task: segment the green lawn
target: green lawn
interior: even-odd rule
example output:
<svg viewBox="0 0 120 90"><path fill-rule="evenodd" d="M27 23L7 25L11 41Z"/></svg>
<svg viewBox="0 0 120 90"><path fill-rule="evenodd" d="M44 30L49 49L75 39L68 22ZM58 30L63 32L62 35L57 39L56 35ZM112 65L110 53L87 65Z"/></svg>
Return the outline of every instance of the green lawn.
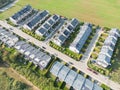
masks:
<svg viewBox="0 0 120 90"><path fill-rule="evenodd" d="M19 1L15 6L8 10L3 13L0 14L0 19L4 19L10 16L16 12L20 9L25 5L27 4L31 4L34 8L42 10L44 9L48 10L52 13L60 14L61 15L71 18L75 17L82 21L87 21L95 24L98 25L98 24L102 26L113 27L120 27L120 0L34 0L36 1L30 0L19 0Z"/></svg>

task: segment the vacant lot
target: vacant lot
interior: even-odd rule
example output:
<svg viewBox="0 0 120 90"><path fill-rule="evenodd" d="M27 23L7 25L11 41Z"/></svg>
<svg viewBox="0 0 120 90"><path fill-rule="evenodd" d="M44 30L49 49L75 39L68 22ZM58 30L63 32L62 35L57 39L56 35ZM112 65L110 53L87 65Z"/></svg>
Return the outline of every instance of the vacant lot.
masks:
<svg viewBox="0 0 120 90"><path fill-rule="evenodd" d="M20 9L25 5L27 4L31 4L33 7L41 10L45 9L50 11L51 13L55 13L71 18L75 17L82 21L92 22L93 23L97 25L105 26L110 27L119 27L120 29L120 0L34 0L36 1L30 0L19 0L19 2L12 8L5 12L0 14L0 19L4 19L8 17L19 10Z"/></svg>

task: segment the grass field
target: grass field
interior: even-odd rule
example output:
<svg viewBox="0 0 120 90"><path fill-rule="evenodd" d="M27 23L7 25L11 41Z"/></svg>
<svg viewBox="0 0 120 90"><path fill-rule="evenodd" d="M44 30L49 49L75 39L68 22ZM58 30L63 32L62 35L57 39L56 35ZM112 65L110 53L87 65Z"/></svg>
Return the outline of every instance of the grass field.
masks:
<svg viewBox="0 0 120 90"><path fill-rule="evenodd" d="M34 0L36 1L30 0L19 0L19 1L15 6L8 10L3 13L0 14L0 19L4 19L10 16L16 12L20 9L25 5L27 4L31 4L33 7L41 10L45 9L51 11L49 12L59 14L70 18L71 18L75 17L82 21L85 21L93 23L97 25L105 26L110 27L119 27L120 29L120 0Z"/></svg>

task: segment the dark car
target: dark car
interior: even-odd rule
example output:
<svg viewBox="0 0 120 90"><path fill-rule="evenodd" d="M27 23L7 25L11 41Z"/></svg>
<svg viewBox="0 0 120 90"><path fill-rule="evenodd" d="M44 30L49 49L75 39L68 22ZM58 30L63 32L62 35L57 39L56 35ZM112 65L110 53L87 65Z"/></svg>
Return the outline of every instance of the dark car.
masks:
<svg viewBox="0 0 120 90"><path fill-rule="evenodd" d="M47 49L43 46L42 47L43 49Z"/></svg>
<svg viewBox="0 0 120 90"><path fill-rule="evenodd" d="M97 75L99 74L95 71L92 72Z"/></svg>
<svg viewBox="0 0 120 90"><path fill-rule="evenodd" d="M92 71L92 69L88 68L86 68L90 71Z"/></svg>

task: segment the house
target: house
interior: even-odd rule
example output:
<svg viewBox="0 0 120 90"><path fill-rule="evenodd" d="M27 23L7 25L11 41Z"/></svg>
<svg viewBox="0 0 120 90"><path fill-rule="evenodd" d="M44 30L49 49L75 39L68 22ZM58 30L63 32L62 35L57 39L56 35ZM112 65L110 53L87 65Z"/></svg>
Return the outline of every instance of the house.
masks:
<svg viewBox="0 0 120 90"><path fill-rule="evenodd" d="M96 84L94 84L93 90L103 90L103 88Z"/></svg>
<svg viewBox="0 0 120 90"><path fill-rule="evenodd" d="M73 27L74 28L76 28L79 23L79 21L75 18L73 18L70 23Z"/></svg>
<svg viewBox="0 0 120 90"><path fill-rule="evenodd" d="M90 24L86 23L80 28L80 30L77 36L74 41L73 41L69 47L70 50L76 53L80 53L80 51L85 43L89 36L92 31L92 28Z"/></svg>
<svg viewBox="0 0 120 90"><path fill-rule="evenodd" d="M94 86L93 82L88 79L86 79L84 84L82 88L82 90L93 90L93 84Z"/></svg>
<svg viewBox="0 0 120 90"><path fill-rule="evenodd" d="M57 37L53 39L53 42L59 46L60 46L64 43L67 38L63 35L58 35Z"/></svg>
<svg viewBox="0 0 120 90"><path fill-rule="evenodd" d="M39 50L37 49L35 49L30 53L29 58L34 59L35 57L39 52Z"/></svg>
<svg viewBox="0 0 120 90"><path fill-rule="evenodd" d="M58 74L58 78L63 81L65 81L65 79L68 74L70 70L71 69L66 66L63 66L59 72Z"/></svg>
<svg viewBox="0 0 120 90"><path fill-rule="evenodd" d="M9 32L5 30L5 31L0 32L1 35L6 36L4 35L11 33Z"/></svg>
<svg viewBox="0 0 120 90"><path fill-rule="evenodd" d="M40 23L46 19L46 17L50 16L49 15L49 12L45 10L43 11L42 11L38 13L37 14L37 15L32 18L34 19L30 19L32 20L23 26L26 30L27 29L32 30L33 29Z"/></svg>
<svg viewBox="0 0 120 90"><path fill-rule="evenodd" d="M50 56L46 54L47 55L42 56L41 59L41 60L38 65L40 65L38 66L42 69L46 68L48 64L51 60L51 57Z"/></svg>
<svg viewBox="0 0 120 90"><path fill-rule="evenodd" d="M14 34L11 33L6 33L8 34L4 35L7 39L8 38Z"/></svg>
<svg viewBox="0 0 120 90"><path fill-rule="evenodd" d="M14 46L17 41L18 43L19 38L15 35L14 35L10 32L6 30L2 29L0 31L0 37L1 35L0 40L10 47Z"/></svg>
<svg viewBox="0 0 120 90"><path fill-rule="evenodd" d="M111 57L113 53L113 52L109 47L103 46L100 53L103 54L104 54L110 57L111 59Z"/></svg>
<svg viewBox="0 0 120 90"><path fill-rule="evenodd" d="M64 82L75 90L102 90L102 88L95 83L94 83L88 79L87 79L83 76L80 74L79 74L73 70L72 70L67 66L66 66L60 62L56 61L52 66L50 70L51 73L57 77L59 77L57 78L63 82L64 80Z"/></svg>
<svg viewBox="0 0 120 90"><path fill-rule="evenodd" d="M16 43L14 47L18 50L20 49L21 45L23 45L27 42L21 41L20 41Z"/></svg>
<svg viewBox="0 0 120 90"><path fill-rule="evenodd" d="M40 51L35 57L33 60L38 63L40 63L38 62L42 59L40 58L46 54Z"/></svg>
<svg viewBox="0 0 120 90"><path fill-rule="evenodd" d="M32 46L31 46L29 47L28 47L24 53L26 56L29 56L32 51L36 49Z"/></svg>
<svg viewBox="0 0 120 90"><path fill-rule="evenodd" d="M29 44L25 43L27 44L21 45L21 49L20 47L19 52L23 53L28 49L26 48L30 47L30 44Z"/></svg>
<svg viewBox="0 0 120 90"><path fill-rule="evenodd" d="M50 70L51 73L57 77L59 72L63 66L63 64L57 61L53 64L53 65Z"/></svg>
<svg viewBox="0 0 120 90"><path fill-rule="evenodd" d="M10 19L16 26L20 20L25 17L30 13L31 13L32 9L33 8L29 5L26 6L21 10L13 15L13 16L10 17Z"/></svg>
<svg viewBox="0 0 120 90"><path fill-rule="evenodd" d="M105 39L104 44L100 52L100 55L99 53L97 60L96 58L96 63L101 66L105 68L109 66L110 65L111 65L110 61L111 63L111 59L116 43L118 38L120 34L119 33L118 29L111 29L111 31L109 33L108 37Z"/></svg>
<svg viewBox="0 0 120 90"><path fill-rule="evenodd" d="M50 28L51 30L53 26L59 21L60 17L59 15L53 15L47 19L35 32L37 33L35 34L42 36L46 34L50 31Z"/></svg>
<svg viewBox="0 0 120 90"><path fill-rule="evenodd" d="M81 75L79 73L74 81L73 85L71 86L76 90L81 90L85 81L85 78Z"/></svg>
<svg viewBox="0 0 120 90"><path fill-rule="evenodd" d="M15 35L13 35L7 38L9 39L15 43L20 39Z"/></svg>
<svg viewBox="0 0 120 90"><path fill-rule="evenodd" d="M117 37L115 38L120 37L120 33L119 29L113 28L112 28L109 33L111 35Z"/></svg>
<svg viewBox="0 0 120 90"><path fill-rule="evenodd" d="M65 81L67 85L72 86L74 81L77 76L77 72L76 72L72 70L71 69L65 79Z"/></svg>
<svg viewBox="0 0 120 90"><path fill-rule="evenodd" d="M107 66L111 65L110 60L111 62L111 58L108 56L104 54L99 54L99 55L96 62L97 62L97 64L101 66L106 68Z"/></svg>
<svg viewBox="0 0 120 90"><path fill-rule="evenodd" d="M53 40L54 43L60 46L63 44L70 35L73 31L74 33L75 28L78 26L79 22L77 19L73 18L72 20L68 21L67 20L61 28L60 28L58 32L55 36Z"/></svg>

